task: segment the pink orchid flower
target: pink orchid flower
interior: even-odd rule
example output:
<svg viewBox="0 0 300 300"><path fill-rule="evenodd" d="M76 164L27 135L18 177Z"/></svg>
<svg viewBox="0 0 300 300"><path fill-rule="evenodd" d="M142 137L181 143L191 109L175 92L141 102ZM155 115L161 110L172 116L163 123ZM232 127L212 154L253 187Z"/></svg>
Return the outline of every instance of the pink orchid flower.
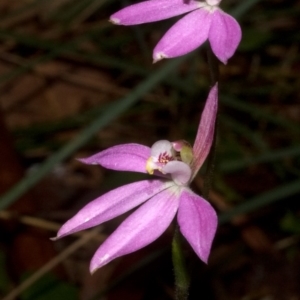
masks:
<svg viewBox="0 0 300 300"><path fill-rule="evenodd" d="M98 249L91 260L90 268L91 273L114 259L142 248L154 241L166 230L176 215L181 232L201 260L207 262L217 225L217 216L215 211L207 201L193 192L189 187L189 185L202 165L208 154L213 140L218 99L217 83L210 92L203 111L195 142L193 148L185 141L170 142L166 140L157 141L151 148L138 144L126 144L114 146L81 161L87 164L97 164L109 169L121 171L131 171L159 175L157 179L144 180L120 187L101 196L88 204L62 226L57 234L58 238L95 226L118 216L130 210L135 207L139 206L103 243Z"/></svg>
<svg viewBox="0 0 300 300"><path fill-rule="evenodd" d="M204 1L184 0L150 0L129 6L117 12L110 17L110 21L118 25L134 25L162 20L190 12L182 18L172 27L167 32L158 43L154 49L153 55L154 63L164 58L171 58L183 55L192 51L199 47L208 39L212 49L217 58L225 64L230 57L234 54L241 40L241 29L237 21L232 17L223 11L218 6L221 0L208 0Z"/></svg>

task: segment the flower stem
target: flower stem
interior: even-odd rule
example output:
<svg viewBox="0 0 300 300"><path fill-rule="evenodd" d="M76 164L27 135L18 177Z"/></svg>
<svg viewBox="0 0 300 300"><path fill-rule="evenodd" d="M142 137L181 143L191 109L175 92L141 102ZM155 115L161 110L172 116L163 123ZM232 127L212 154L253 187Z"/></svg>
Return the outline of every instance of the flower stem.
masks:
<svg viewBox="0 0 300 300"><path fill-rule="evenodd" d="M172 243L172 257L174 269L175 277L175 288L176 286L175 295L175 299L178 300L186 300L188 297L188 291L190 283L190 278L188 274L182 249L182 244L181 235L177 226L175 230L175 231Z"/></svg>

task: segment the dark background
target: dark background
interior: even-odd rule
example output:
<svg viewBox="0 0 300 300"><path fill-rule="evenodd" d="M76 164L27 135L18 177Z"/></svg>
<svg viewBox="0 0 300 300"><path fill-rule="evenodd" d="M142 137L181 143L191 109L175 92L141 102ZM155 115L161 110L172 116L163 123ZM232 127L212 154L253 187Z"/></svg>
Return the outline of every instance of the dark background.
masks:
<svg viewBox="0 0 300 300"><path fill-rule="evenodd" d="M135 142L150 146L159 139L177 140L184 139L193 142L204 103L210 87L209 72L205 45L181 61L171 60L152 64L152 49L166 30L174 23L176 18L156 23L130 27L114 26L107 21L112 13L129 4L125 1L83 0L2 0L0 4L0 82L1 132L0 159L1 223L0 246L0 298L17 289L38 270L48 268L49 272L42 271L20 294L21 299L168 299L174 299L174 279L170 248L175 223L158 240L142 250L114 261L91 276L88 271L89 261L102 240L116 227L125 216L117 218L100 226L98 233L85 232L53 242L48 239L55 236L60 225L77 212L84 204L110 189L142 178L137 174L115 172L79 163L76 158L91 155L115 144ZM300 1L244 1L224 0L220 7L236 16L242 27L243 39L236 53L226 66L220 64L220 104L214 177L210 200L220 216L220 222L208 265L204 265L185 243L184 248L191 277L190 299L300 300L300 260L299 249L300 227L299 211L300 181L299 23ZM199 174L191 187L200 194L204 178ZM179 64L158 81L160 74L175 63ZM137 85L140 94L134 99ZM122 109L121 102L129 105Z"/></svg>

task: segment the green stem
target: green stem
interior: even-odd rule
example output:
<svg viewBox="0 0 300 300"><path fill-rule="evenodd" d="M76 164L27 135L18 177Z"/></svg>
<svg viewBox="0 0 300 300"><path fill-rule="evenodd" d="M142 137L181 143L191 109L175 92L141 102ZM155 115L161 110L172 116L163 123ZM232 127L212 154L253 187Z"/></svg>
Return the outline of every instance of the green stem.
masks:
<svg viewBox="0 0 300 300"><path fill-rule="evenodd" d="M188 293L190 282L190 278L188 274L182 249L182 244L181 235L179 231L178 227L176 227L172 243L172 257L174 269L175 277L175 285L176 289L175 294L175 299L178 300L186 300L188 297Z"/></svg>

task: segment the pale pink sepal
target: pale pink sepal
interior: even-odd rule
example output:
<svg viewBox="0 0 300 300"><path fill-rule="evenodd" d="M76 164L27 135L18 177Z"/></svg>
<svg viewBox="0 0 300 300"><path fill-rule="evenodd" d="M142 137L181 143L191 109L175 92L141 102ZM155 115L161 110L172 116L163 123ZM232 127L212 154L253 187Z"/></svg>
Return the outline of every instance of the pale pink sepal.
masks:
<svg viewBox="0 0 300 300"><path fill-rule="evenodd" d="M217 227L218 222L216 213L212 206L205 200L201 197L193 193L191 190L185 189L181 193L177 219L180 227L180 231L187 240L195 252L203 262L207 263L212 243Z"/></svg>
<svg viewBox="0 0 300 300"><path fill-rule="evenodd" d="M197 48L207 40L212 17L211 13L205 9L199 9L190 13L179 20L175 25L170 28L158 43L154 49L153 56L154 62L158 61L164 58L170 58L180 56L190 52Z"/></svg>
<svg viewBox="0 0 300 300"><path fill-rule="evenodd" d="M198 129L195 141L193 147L193 151L195 159L194 159L192 167L194 176L195 176L205 160L209 153L214 137L215 124L218 107L218 84L216 83L211 89L207 98Z"/></svg>
<svg viewBox="0 0 300 300"><path fill-rule="evenodd" d="M90 267L90 271L93 272L97 269L108 263L112 260L123 255L133 252L146 246L158 238L167 228L173 219L178 208L178 197L173 194L177 192L176 187L172 187L154 196L129 216L104 242L96 252L91 261Z"/></svg>
<svg viewBox="0 0 300 300"><path fill-rule="evenodd" d="M108 169L116 170L121 171L130 171L137 172L146 173L146 162L150 155L150 148L146 146L138 144L130 143L132 144L124 144L111 147L92 156L91 157L79 159L83 163L96 165L98 164Z"/></svg>
<svg viewBox="0 0 300 300"><path fill-rule="evenodd" d="M239 24L233 17L219 9L218 9L213 12L213 16L209 33L209 40L212 50L216 56L219 60L226 64L228 59L234 54L241 40L242 32Z"/></svg>
<svg viewBox="0 0 300 300"><path fill-rule="evenodd" d="M189 3L186 3L182 0L152 0L150 1L145 1L137 4L131 5L115 13L110 17L110 21L118 25L134 25L157 21L173 17L199 8L199 2L191 0Z"/></svg>
<svg viewBox="0 0 300 300"><path fill-rule="evenodd" d="M161 180L146 180L144 181L137 182L120 187L109 192L90 202L84 207L74 216L65 223L60 229L57 234L57 238L59 238L100 224L124 213L146 201L154 195L175 184L170 182L165 182Z"/></svg>

